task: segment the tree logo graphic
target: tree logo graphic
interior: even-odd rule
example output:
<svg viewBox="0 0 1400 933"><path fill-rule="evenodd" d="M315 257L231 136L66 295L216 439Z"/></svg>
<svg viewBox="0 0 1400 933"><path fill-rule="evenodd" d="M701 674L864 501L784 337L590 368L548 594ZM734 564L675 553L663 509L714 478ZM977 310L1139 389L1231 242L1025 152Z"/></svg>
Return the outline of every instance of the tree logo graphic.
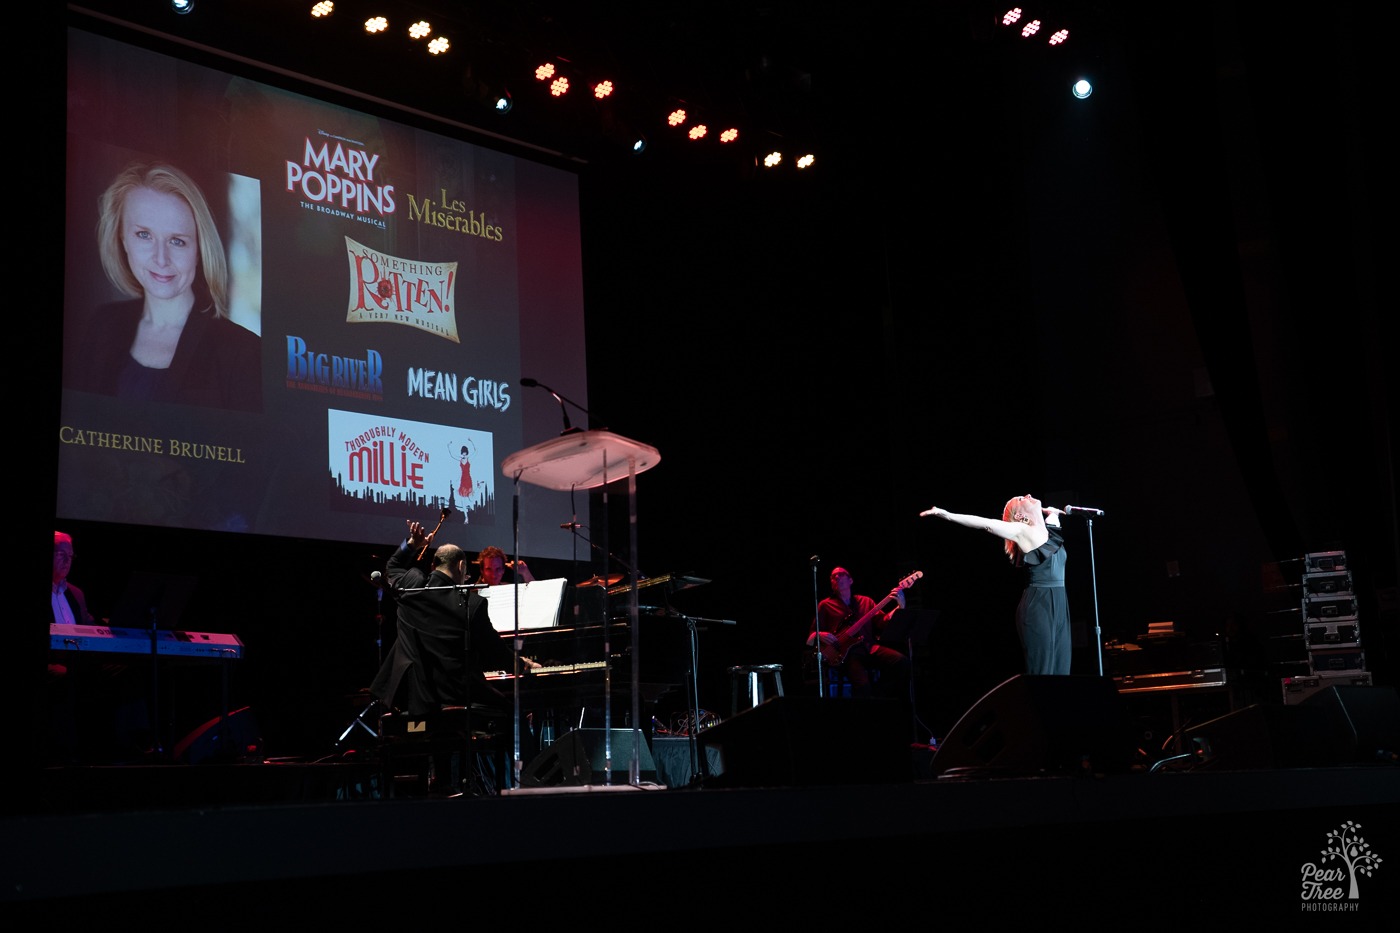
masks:
<svg viewBox="0 0 1400 933"><path fill-rule="evenodd" d="M1336 830L1327 832L1327 843L1322 851L1319 863L1305 863L1301 869L1301 896L1305 904L1344 901L1356 902L1359 898L1359 877L1364 876L1369 878L1384 860L1375 852L1360 834L1361 825L1348 820Z"/></svg>

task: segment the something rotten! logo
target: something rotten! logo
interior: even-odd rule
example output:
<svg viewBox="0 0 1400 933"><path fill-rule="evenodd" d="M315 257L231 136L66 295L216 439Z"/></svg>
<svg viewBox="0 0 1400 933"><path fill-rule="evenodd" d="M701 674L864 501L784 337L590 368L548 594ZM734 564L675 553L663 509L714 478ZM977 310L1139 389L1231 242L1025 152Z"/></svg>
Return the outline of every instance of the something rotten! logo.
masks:
<svg viewBox="0 0 1400 933"><path fill-rule="evenodd" d="M396 257L345 237L350 279L347 323L382 322L399 323L420 329L460 344L456 323L454 295L457 271L457 262L433 262Z"/></svg>

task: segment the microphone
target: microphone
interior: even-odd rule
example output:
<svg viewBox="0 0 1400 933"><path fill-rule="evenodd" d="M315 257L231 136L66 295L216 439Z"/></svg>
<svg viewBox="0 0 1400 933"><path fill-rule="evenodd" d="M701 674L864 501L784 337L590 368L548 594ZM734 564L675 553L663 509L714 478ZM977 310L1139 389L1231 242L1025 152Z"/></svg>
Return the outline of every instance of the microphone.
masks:
<svg viewBox="0 0 1400 933"><path fill-rule="evenodd" d="M375 571L370 574L370 579L373 584L377 586L383 586L383 574L379 571Z"/></svg>
<svg viewBox="0 0 1400 933"><path fill-rule="evenodd" d="M1102 516L1105 514L1103 510L1094 508L1071 505L1067 505L1060 510L1065 514L1070 515L1077 513L1089 513L1095 515Z"/></svg>
<svg viewBox="0 0 1400 933"><path fill-rule="evenodd" d="M520 384L525 387L539 387L544 389L552 395L559 404L563 418L564 430L561 434L566 434L573 433L578 430L573 427L569 418L563 398L547 386L543 385L536 380L531 378L521 378Z"/></svg>
<svg viewBox="0 0 1400 933"><path fill-rule="evenodd" d="M519 384L525 387L537 387L545 389L560 403L565 429L561 434L579 433L582 429L573 427L567 414L566 403L592 418L592 412L575 402L562 396L549 387L532 378L522 377Z"/></svg>

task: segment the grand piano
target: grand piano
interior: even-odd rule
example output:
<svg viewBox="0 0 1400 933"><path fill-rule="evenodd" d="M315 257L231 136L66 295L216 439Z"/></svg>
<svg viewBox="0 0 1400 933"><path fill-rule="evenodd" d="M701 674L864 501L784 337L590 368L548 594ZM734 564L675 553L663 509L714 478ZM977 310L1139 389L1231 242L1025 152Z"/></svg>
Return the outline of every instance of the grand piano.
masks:
<svg viewBox="0 0 1400 933"><path fill-rule="evenodd" d="M631 585L597 577L573 588L575 602L563 624L520 629L521 654L543 665L519 677L521 709L564 728L601 724L604 704L611 698L614 727L630 727L634 643L630 612L624 613ZM691 633L685 617L671 611L666 604L670 593L710 582L693 576L667 574L638 582L638 591L647 595L647 604L639 606L637 623L638 683L644 729L661 699L675 693L677 706L685 706L684 692L690 681L692 658ZM488 672L487 677L501 692L511 695L517 678L507 671ZM516 630L495 622L501 637L509 641ZM606 601L609 619L603 622L601 609Z"/></svg>

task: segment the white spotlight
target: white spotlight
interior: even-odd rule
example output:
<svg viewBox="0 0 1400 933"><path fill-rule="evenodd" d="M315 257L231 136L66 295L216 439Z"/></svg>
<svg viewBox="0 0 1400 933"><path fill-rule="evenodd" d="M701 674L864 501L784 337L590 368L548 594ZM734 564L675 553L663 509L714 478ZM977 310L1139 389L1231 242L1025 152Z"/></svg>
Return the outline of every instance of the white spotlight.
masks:
<svg viewBox="0 0 1400 933"><path fill-rule="evenodd" d="M191 12L194 6L194 0L171 0L171 7L174 12L178 14L186 14Z"/></svg>
<svg viewBox="0 0 1400 933"><path fill-rule="evenodd" d="M1086 99L1092 94L1093 90L1092 84L1086 79L1081 78L1072 85L1072 92L1075 97L1079 99Z"/></svg>

